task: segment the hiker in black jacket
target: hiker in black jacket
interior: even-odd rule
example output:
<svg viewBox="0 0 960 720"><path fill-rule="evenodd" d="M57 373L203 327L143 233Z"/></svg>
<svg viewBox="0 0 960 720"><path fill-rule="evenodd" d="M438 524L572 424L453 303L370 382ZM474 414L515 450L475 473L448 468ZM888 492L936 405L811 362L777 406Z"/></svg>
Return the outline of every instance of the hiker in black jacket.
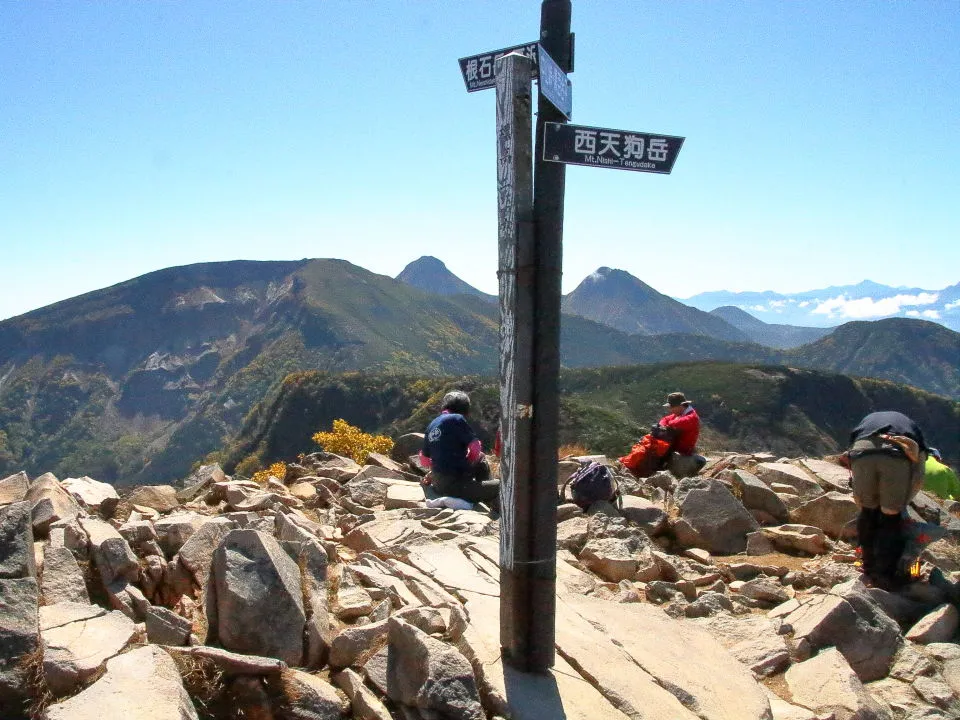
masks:
<svg viewBox="0 0 960 720"><path fill-rule="evenodd" d="M899 412L883 411L869 414L851 432L848 452L853 480L853 495L860 508L857 524L857 532L862 551L863 571L868 584L888 590L894 589L907 581L899 565L906 541L902 528L901 513L923 482L923 470L927 449L922 432L913 420Z"/></svg>

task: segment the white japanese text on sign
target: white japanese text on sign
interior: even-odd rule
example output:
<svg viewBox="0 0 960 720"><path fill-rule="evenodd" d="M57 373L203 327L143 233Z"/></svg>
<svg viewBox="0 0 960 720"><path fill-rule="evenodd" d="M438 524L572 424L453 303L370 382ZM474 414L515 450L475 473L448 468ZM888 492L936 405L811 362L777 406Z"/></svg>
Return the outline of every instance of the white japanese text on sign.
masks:
<svg viewBox="0 0 960 720"><path fill-rule="evenodd" d="M657 173L670 173L685 138L603 128L547 123L543 156L545 160L570 164L588 165Z"/></svg>
<svg viewBox="0 0 960 720"><path fill-rule="evenodd" d="M534 65L534 77L536 74L538 61L537 52L538 43L534 42L502 49L460 59L459 61L462 75L468 92L495 87L494 66L496 60L505 55L514 52L522 54L532 60Z"/></svg>

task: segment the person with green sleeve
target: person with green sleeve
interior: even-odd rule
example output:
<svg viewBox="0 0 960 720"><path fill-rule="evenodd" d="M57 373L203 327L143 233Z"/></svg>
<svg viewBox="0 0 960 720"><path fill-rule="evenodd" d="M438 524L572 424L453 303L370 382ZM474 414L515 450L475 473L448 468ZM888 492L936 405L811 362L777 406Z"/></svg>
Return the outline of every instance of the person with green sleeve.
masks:
<svg viewBox="0 0 960 720"><path fill-rule="evenodd" d="M929 454L925 464L925 476L923 489L945 500L960 500L960 482L956 473L948 466L942 463L941 453L935 448L929 448Z"/></svg>

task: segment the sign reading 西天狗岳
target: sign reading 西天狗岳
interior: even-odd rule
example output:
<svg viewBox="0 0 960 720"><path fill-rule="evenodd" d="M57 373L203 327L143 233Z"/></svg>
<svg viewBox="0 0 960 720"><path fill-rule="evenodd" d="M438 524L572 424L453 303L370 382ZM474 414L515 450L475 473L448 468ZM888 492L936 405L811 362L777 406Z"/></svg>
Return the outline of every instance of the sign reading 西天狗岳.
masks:
<svg viewBox="0 0 960 720"><path fill-rule="evenodd" d="M676 136L547 122L545 126L543 156L545 161L664 174L670 174L685 138Z"/></svg>
<svg viewBox="0 0 960 720"><path fill-rule="evenodd" d="M494 64L497 59L512 52L518 52L532 59L534 66L534 76L536 78L538 58L538 42L522 44L459 59L460 69L468 92L472 92L495 87Z"/></svg>

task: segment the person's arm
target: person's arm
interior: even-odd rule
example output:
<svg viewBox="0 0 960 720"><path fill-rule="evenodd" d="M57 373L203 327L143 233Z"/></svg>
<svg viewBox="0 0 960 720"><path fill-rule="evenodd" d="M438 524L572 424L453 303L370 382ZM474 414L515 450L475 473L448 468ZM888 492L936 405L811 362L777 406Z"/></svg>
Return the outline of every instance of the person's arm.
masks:
<svg viewBox="0 0 960 720"><path fill-rule="evenodd" d="M691 412L690 414L676 416L669 426L674 429L679 433L683 433L690 432L693 428L699 424L699 417Z"/></svg>
<svg viewBox="0 0 960 720"><path fill-rule="evenodd" d="M466 458L471 465L474 464L483 457L481 440L475 438L474 440L470 442L467 448Z"/></svg>

